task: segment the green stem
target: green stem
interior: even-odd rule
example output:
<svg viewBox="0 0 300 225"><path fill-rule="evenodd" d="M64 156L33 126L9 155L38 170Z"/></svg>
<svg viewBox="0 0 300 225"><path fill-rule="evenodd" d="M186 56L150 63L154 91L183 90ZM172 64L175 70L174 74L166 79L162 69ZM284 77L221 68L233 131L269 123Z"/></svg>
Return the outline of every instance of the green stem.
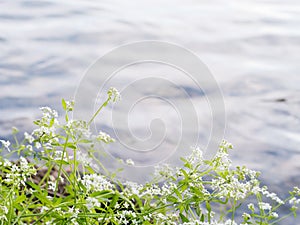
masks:
<svg viewBox="0 0 300 225"><path fill-rule="evenodd" d="M107 100L102 104L94 114L90 120L89 120L88 125L89 127L92 122L100 112L102 109L104 107L108 104L111 99L110 95Z"/></svg>
<svg viewBox="0 0 300 225"><path fill-rule="evenodd" d="M233 225L234 219L236 208L236 204L237 202L235 198L234 200L232 212L231 221L232 219L231 224L232 225Z"/></svg>
<svg viewBox="0 0 300 225"><path fill-rule="evenodd" d="M56 183L56 185L54 194L54 198L56 198L58 188L58 184L62 171L62 162L64 158L65 153L66 151L69 138L69 134L68 136L67 134L65 142L63 149L63 152L61 157L61 161L59 167L58 175ZM48 171L50 171L49 169Z"/></svg>

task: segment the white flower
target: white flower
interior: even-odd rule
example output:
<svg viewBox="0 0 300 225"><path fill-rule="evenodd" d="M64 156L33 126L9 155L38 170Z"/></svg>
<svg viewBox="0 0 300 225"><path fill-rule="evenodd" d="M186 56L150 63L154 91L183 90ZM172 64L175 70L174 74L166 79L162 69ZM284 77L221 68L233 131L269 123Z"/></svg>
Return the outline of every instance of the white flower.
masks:
<svg viewBox="0 0 300 225"><path fill-rule="evenodd" d="M5 147L10 153L9 145L10 147L10 141L0 140L0 142L1 142L3 147Z"/></svg>
<svg viewBox="0 0 300 225"><path fill-rule="evenodd" d="M43 213L49 210L50 209L46 206L42 206L40 210L41 212L42 213Z"/></svg>
<svg viewBox="0 0 300 225"><path fill-rule="evenodd" d="M115 139L111 138L110 135L107 134L107 133L100 131L97 137L97 139L102 141L106 143L110 143L115 141Z"/></svg>
<svg viewBox="0 0 300 225"><path fill-rule="evenodd" d="M96 198L90 197L89 196L86 200L86 205L89 210L96 207L100 207L100 203L99 202Z"/></svg>
<svg viewBox="0 0 300 225"><path fill-rule="evenodd" d="M68 111L72 111L74 108L75 103L73 99L72 101L65 101L66 105L66 110Z"/></svg>
<svg viewBox="0 0 300 225"><path fill-rule="evenodd" d="M121 99L121 96L119 92L116 88L112 87L108 90L108 91L107 93L109 97L109 99L110 99L114 102L116 102Z"/></svg>
<svg viewBox="0 0 300 225"><path fill-rule="evenodd" d="M253 211L255 210L254 204L252 203L250 203L247 205L250 210Z"/></svg>
<svg viewBox="0 0 300 225"><path fill-rule="evenodd" d="M300 197L300 191L299 187L294 187L293 193L296 195L299 195Z"/></svg>
<svg viewBox="0 0 300 225"><path fill-rule="evenodd" d="M284 204L284 202L274 193L270 193L268 190L267 186L263 186L260 191L261 193L267 197L271 198L274 202L275 201L280 204Z"/></svg>
<svg viewBox="0 0 300 225"><path fill-rule="evenodd" d="M31 152L33 152L33 147L31 145L27 145L26 148Z"/></svg>
<svg viewBox="0 0 300 225"><path fill-rule="evenodd" d="M4 222L2 221L5 220L7 221L7 217L5 215L1 215L0 218L0 222Z"/></svg>
<svg viewBox="0 0 300 225"><path fill-rule="evenodd" d="M265 210L269 210L269 212L272 208L270 204L269 203L259 202L258 205L260 209Z"/></svg>
<svg viewBox="0 0 300 225"><path fill-rule="evenodd" d="M252 183L248 181L243 182L238 179L238 178L231 175L227 175L225 179L221 177L212 180L212 186L213 190L217 190L220 197L224 197L224 198L228 197L233 198L237 200L241 199L245 199L247 197L247 193L251 192L252 187Z"/></svg>
<svg viewBox="0 0 300 225"><path fill-rule="evenodd" d="M4 159L4 163L3 166L6 167L11 167L12 165L12 164L8 159Z"/></svg>
<svg viewBox="0 0 300 225"><path fill-rule="evenodd" d="M125 201L124 206L126 209L129 207L129 203L127 202L126 203Z"/></svg>
<svg viewBox="0 0 300 225"><path fill-rule="evenodd" d="M162 177L167 178L172 176L174 172L173 168L168 164L159 164L161 165L157 165L153 168L155 169L154 174L154 176L158 177Z"/></svg>
<svg viewBox="0 0 300 225"><path fill-rule="evenodd" d="M193 165L197 164L201 164L203 161L203 152L199 147L195 146L190 148L192 149L192 153L187 159L189 163Z"/></svg>
<svg viewBox="0 0 300 225"><path fill-rule="evenodd" d="M84 175L82 179L81 180L82 183L86 188L88 192L95 191L111 190L113 189L113 185L108 181L106 179L104 176L95 174L91 174L89 175Z"/></svg>
<svg viewBox="0 0 300 225"><path fill-rule="evenodd" d="M0 206L0 209L5 213L3 214L7 214L9 210L8 209L6 206Z"/></svg>
<svg viewBox="0 0 300 225"><path fill-rule="evenodd" d="M53 118L57 118L58 116L58 115L57 111L52 109L49 107L40 107L40 111L41 110L43 114L43 118L51 119Z"/></svg>
<svg viewBox="0 0 300 225"><path fill-rule="evenodd" d="M26 132L24 134L25 140L27 140L30 144L34 141L34 137Z"/></svg>
<svg viewBox="0 0 300 225"><path fill-rule="evenodd" d="M294 196L293 198L289 200L289 204L294 205L300 204L300 199L296 199Z"/></svg>
<svg viewBox="0 0 300 225"><path fill-rule="evenodd" d="M42 147L40 143L38 142L36 142L35 145L36 148L39 149Z"/></svg>
<svg viewBox="0 0 300 225"><path fill-rule="evenodd" d="M127 159L126 162L127 165L134 166L135 164L133 160L131 159Z"/></svg>
<svg viewBox="0 0 300 225"><path fill-rule="evenodd" d="M3 181L8 184L10 185L14 185L18 187L20 186L20 184L24 185L25 187L25 182L27 178L31 176L36 174L36 170L33 165L28 164L28 162L24 157L20 157L20 165L14 164L11 163L6 160L4 160L4 166L8 166L11 167L11 172L7 173L6 172L5 178Z"/></svg>
<svg viewBox="0 0 300 225"><path fill-rule="evenodd" d="M79 162L84 166L89 166L95 170L95 171L99 170L99 168L98 164L94 163L93 162L93 158L88 155L89 154L84 153L80 150L77 151L76 160ZM72 156L68 156L70 160L71 159L75 157Z"/></svg>
<svg viewBox="0 0 300 225"><path fill-rule="evenodd" d="M135 195L140 196L140 192L142 191L143 187L144 186L137 183L129 181L126 181L124 185L125 189L124 187L124 193L126 196L130 196Z"/></svg>
<svg viewBox="0 0 300 225"><path fill-rule="evenodd" d="M77 137L77 139L90 139L92 134L89 127L85 121L77 120L69 120L66 125L66 127L72 135Z"/></svg>
<svg viewBox="0 0 300 225"><path fill-rule="evenodd" d="M119 209L120 208L120 204L117 202L114 207L115 209Z"/></svg>
<svg viewBox="0 0 300 225"><path fill-rule="evenodd" d="M48 189L52 191L55 191L56 189L56 183L52 181L49 181L48 184Z"/></svg>
<svg viewBox="0 0 300 225"><path fill-rule="evenodd" d="M243 213L242 216L245 220L247 220L251 218L251 216L247 213Z"/></svg>
<svg viewBox="0 0 300 225"><path fill-rule="evenodd" d="M79 213L79 209L77 208L74 209L74 205L72 208L69 208L68 213L72 214L73 219L74 218L77 218Z"/></svg>

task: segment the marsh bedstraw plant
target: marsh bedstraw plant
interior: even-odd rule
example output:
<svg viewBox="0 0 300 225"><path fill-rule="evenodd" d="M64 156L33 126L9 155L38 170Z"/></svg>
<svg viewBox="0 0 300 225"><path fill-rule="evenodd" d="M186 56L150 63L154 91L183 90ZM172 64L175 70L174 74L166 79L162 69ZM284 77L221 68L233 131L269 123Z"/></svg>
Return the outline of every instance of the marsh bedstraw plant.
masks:
<svg viewBox="0 0 300 225"><path fill-rule="evenodd" d="M58 113L48 107L41 108L42 117L34 122L37 128L30 133L24 133L24 139L20 141L16 137L18 130L13 128L14 144L1 139L2 155L0 159L0 224L125 224L199 225L230 225L239 224L244 225L257 224L261 225L276 224L291 214L296 217L296 213L300 202L300 189L295 187L286 200L280 199L275 193L271 193L266 186L261 186L258 172L242 167L233 167L227 153L233 146L224 140L221 144L217 154L212 160L204 160L200 149L195 147L188 158L182 158L183 164L182 168L173 168L168 164L157 165L153 180L143 185L129 181L120 181L112 174L99 174L95 168L101 167L101 159L97 160L94 156L96 143L109 144L115 140L102 131L96 136L90 130L90 125L94 119L104 107L117 101L120 97L119 92L112 87L108 92L108 97L90 121L72 120L69 115L73 109L75 103L62 100L62 106L65 113L63 121L59 121ZM279 210L282 206L289 208L290 213L286 215L280 215ZM18 159L13 162L9 160L11 154L17 155ZM126 163L133 166L134 162L127 158Z"/></svg>

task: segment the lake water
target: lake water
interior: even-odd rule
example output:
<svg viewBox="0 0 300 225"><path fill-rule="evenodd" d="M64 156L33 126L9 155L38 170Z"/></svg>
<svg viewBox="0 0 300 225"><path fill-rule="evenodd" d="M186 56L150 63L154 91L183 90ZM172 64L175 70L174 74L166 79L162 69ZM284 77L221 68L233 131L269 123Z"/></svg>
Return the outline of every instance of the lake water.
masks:
<svg viewBox="0 0 300 225"><path fill-rule="evenodd" d="M200 1L192 0L184 1L141 1L67 1L16 1L0 1L0 137L9 137L10 127L16 126L23 130L32 128L31 121L39 115L38 107L46 105L58 108L61 98L71 98L88 66L98 58L117 46L135 41L150 40L160 40L179 44L193 51L208 66L223 91L226 108L227 124L225 138L234 144L236 150L232 154L235 164L243 164L262 171L264 182L271 185L273 190L278 191L300 184L300 43L300 2L296 0L266 0L262 1L252 0L239 1L207 0Z"/></svg>

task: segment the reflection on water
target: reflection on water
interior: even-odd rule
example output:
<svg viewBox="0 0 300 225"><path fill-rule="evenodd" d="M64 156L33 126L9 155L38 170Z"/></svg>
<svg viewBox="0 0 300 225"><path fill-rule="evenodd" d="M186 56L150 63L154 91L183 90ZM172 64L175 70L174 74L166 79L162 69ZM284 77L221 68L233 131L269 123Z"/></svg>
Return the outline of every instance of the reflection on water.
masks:
<svg viewBox="0 0 300 225"><path fill-rule="evenodd" d="M184 3L177 1L133 1L129 2L115 1L78 1L74 2L48 1L19 1L0 1L0 128L0 136L5 137L9 136L9 127L13 126L30 127L29 121L38 116L38 107L44 105L59 107L61 97L68 98L72 96L86 68L97 58L118 45L134 41L149 39L163 40L180 44L194 51L209 67L223 90L227 114L227 124L226 139L234 143L238 150L233 153L236 161L264 171L267 183L279 184L284 183L288 186L299 184L300 132L300 75L300 28L300 2L295 0L243 1L223 1L219 0L205 1L197 1L189 0ZM269 176L277 172L280 177Z"/></svg>

